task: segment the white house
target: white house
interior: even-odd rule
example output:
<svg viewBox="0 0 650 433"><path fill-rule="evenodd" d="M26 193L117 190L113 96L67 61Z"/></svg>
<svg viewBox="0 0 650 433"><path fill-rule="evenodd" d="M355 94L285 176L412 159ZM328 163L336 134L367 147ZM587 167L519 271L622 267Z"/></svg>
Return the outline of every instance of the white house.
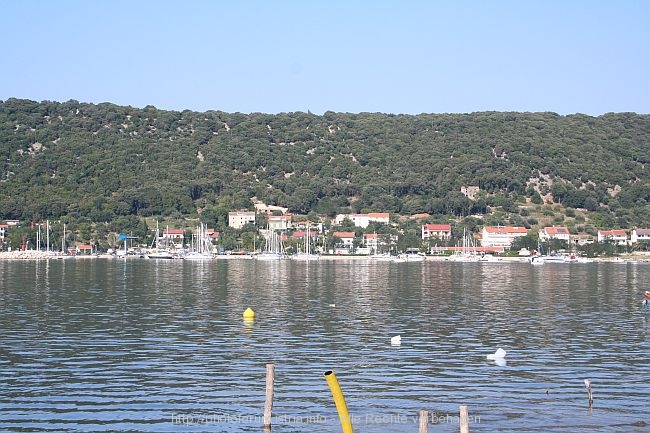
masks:
<svg viewBox="0 0 650 433"><path fill-rule="evenodd" d="M292 215L268 215L268 226L269 230L286 230L290 227L292 220Z"/></svg>
<svg viewBox="0 0 650 433"><path fill-rule="evenodd" d="M378 237L379 235L372 233L374 234L363 234L363 242L364 246L374 251L377 251L378 243L379 245Z"/></svg>
<svg viewBox="0 0 650 433"><path fill-rule="evenodd" d="M256 202L255 201L254 206L257 212L269 214L273 212L278 212L278 211L283 214L285 214L288 212L288 208L279 206L271 205L267 205L261 202Z"/></svg>
<svg viewBox="0 0 650 433"><path fill-rule="evenodd" d="M475 196L480 190L481 189L477 186L462 186L460 191L463 195L472 200L476 199L475 198Z"/></svg>
<svg viewBox="0 0 650 433"><path fill-rule="evenodd" d="M335 224L340 225L346 219L351 220L355 226L365 228L369 225L370 222L377 222L387 224L389 224L389 213L369 213L367 214L338 214L335 219Z"/></svg>
<svg viewBox="0 0 650 433"><path fill-rule="evenodd" d="M348 249L353 247L354 237L355 239L355 233L353 232L334 232L333 231L332 236L336 238L341 242L343 247Z"/></svg>
<svg viewBox="0 0 650 433"><path fill-rule="evenodd" d="M636 228L632 230L630 238L630 242L634 244L634 243L641 242L650 242L650 229L640 229Z"/></svg>
<svg viewBox="0 0 650 433"><path fill-rule="evenodd" d="M426 240L431 238L442 239L451 239L451 224L423 224L422 227L422 232L421 236L422 240Z"/></svg>
<svg viewBox="0 0 650 433"><path fill-rule="evenodd" d="M542 241L548 241L552 239L556 239L564 241L568 243L570 242L570 234L568 228L564 226L558 227L555 226L551 227L546 227L539 231L539 239Z"/></svg>
<svg viewBox="0 0 650 433"><path fill-rule="evenodd" d="M185 231L182 229L166 229L162 232L161 239L165 239L175 241L181 241L184 239L184 235Z"/></svg>
<svg viewBox="0 0 650 433"><path fill-rule="evenodd" d="M248 224L255 224L255 220L256 214L254 211L240 211L236 212L229 212L228 215L229 220L228 225L236 229L240 229Z"/></svg>
<svg viewBox="0 0 650 433"><path fill-rule="evenodd" d="M618 245L626 245L628 241L627 234L625 230L619 229L613 230L598 230L598 242L610 242L614 243Z"/></svg>
<svg viewBox="0 0 650 433"><path fill-rule="evenodd" d="M527 235L528 231L525 227L491 226L487 226L483 228L482 234L481 245L483 247L505 247L509 248L512 244L513 240L519 237Z"/></svg>
<svg viewBox="0 0 650 433"><path fill-rule="evenodd" d="M363 245L370 250L375 252L388 250L390 246L397 243L398 239L397 235L385 234L368 233L363 235Z"/></svg>

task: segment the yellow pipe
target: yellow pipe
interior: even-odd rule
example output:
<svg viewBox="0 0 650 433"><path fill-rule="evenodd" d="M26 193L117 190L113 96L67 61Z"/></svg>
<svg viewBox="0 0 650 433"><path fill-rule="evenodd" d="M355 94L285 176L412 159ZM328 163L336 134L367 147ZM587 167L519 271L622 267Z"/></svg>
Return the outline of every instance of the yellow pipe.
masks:
<svg viewBox="0 0 650 433"><path fill-rule="evenodd" d="M337 379L333 371L325 371L324 375L332 393L339 416L343 433L353 433L353 429L345 400Z"/></svg>

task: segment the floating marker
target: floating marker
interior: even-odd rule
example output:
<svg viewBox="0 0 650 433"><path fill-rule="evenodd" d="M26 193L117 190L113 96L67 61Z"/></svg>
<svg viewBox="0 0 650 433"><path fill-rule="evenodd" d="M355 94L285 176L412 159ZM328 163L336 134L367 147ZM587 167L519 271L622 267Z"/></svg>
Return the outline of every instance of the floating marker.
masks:
<svg viewBox="0 0 650 433"><path fill-rule="evenodd" d="M506 355L506 351L501 348L498 348L496 352L493 354L488 354L487 357L488 360L502 360L504 359Z"/></svg>
<svg viewBox="0 0 650 433"><path fill-rule="evenodd" d="M399 335L391 337L391 345L400 345L401 343L401 337L402 336Z"/></svg>
<svg viewBox="0 0 650 433"><path fill-rule="evenodd" d="M246 320L250 320L254 319L255 314L253 310L251 308L247 308L244 312L243 314L243 318Z"/></svg>
<svg viewBox="0 0 650 433"><path fill-rule="evenodd" d="M588 403L590 408L592 407L593 403L593 395L590 380L588 379L584 379L584 384L586 391L587 389L588 397Z"/></svg>

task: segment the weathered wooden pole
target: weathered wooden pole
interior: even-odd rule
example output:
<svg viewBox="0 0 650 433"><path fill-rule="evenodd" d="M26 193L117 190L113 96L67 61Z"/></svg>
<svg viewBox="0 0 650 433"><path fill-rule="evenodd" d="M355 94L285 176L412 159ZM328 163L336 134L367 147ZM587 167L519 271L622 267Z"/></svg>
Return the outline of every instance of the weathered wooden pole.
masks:
<svg viewBox="0 0 650 433"><path fill-rule="evenodd" d="M419 413L419 433L428 433L428 411L424 410L420 410Z"/></svg>
<svg viewBox="0 0 650 433"><path fill-rule="evenodd" d="M460 408L460 433L469 433L469 418L467 405L461 405Z"/></svg>
<svg viewBox="0 0 650 433"><path fill-rule="evenodd" d="M274 378L274 372L275 364L266 364L266 396L264 410L263 421L263 425L265 430L270 429L271 425L272 414L273 400Z"/></svg>

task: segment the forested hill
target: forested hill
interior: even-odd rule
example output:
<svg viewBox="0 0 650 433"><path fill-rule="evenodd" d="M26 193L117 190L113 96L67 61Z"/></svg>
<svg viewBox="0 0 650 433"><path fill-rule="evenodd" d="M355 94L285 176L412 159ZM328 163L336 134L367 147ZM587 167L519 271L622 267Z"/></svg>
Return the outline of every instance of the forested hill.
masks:
<svg viewBox="0 0 650 433"><path fill-rule="evenodd" d="M238 209L250 207L253 195L265 203L286 206L294 213L332 214L347 209L354 212L383 211L405 214L419 213L464 215L483 211L491 204L509 206L527 196L540 203L541 196L567 206L623 216L631 223L649 218L650 184L650 116L631 113L608 114L598 117L544 113L483 112L468 114L391 115L376 113L355 114L327 112L322 116L300 112L279 114L173 111L71 101L65 103L11 99L0 103L0 152L2 156L0 218L35 220L70 215L94 221L107 221L119 215L189 215L216 206ZM459 192L462 185L477 185L487 194L473 203Z"/></svg>

